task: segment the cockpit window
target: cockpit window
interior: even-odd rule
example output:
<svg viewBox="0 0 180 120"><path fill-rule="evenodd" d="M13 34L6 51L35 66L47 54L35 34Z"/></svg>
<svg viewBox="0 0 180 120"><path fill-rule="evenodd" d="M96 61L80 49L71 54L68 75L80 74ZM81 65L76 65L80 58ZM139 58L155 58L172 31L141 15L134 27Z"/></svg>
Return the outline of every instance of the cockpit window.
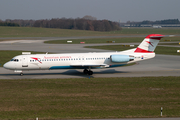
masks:
<svg viewBox="0 0 180 120"><path fill-rule="evenodd" d="M17 62L20 60L16 59L13 61Z"/></svg>
<svg viewBox="0 0 180 120"><path fill-rule="evenodd" d="M18 62L19 62L19 59L11 59L11 61Z"/></svg>

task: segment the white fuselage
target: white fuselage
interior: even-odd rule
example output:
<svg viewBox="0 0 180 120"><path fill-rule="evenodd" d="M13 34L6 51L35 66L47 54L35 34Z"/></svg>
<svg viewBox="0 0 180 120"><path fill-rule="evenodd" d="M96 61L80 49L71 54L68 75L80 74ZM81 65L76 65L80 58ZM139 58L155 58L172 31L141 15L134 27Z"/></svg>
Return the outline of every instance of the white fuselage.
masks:
<svg viewBox="0 0 180 120"><path fill-rule="evenodd" d="M92 69L103 68L117 67L125 65L130 63L148 59L155 57L155 55L154 51L159 42L161 38L165 37L164 35L158 34L151 34L145 37L145 38L140 44L137 48L132 49L119 52L114 52L94 53L79 53L59 54L38 54L20 55L16 56L10 61L4 64L3 67L7 69L14 70L16 71L14 72L21 72L20 75L23 75L22 71L25 70L41 70L62 69L84 69L83 73L90 75L94 74L92 73L94 72L90 70Z"/></svg>
<svg viewBox="0 0 180 120"><path fill-rule="evenodd" d="M116 52L96 53L81 53L61 54L37 54L23 55L19 55L15 57L10 61L5 64L4 65L5 68L17 71L28 70L42 70L61 69L89 69L102 68L117 67L125 65L130 63L139 61L152 58L155 56L155 53L136 53L132 52L125 51L121 52ZM129 55L134 56L134 59L132 61L124 62L112 62L112 60L110 58L111 55Z"/></svg>

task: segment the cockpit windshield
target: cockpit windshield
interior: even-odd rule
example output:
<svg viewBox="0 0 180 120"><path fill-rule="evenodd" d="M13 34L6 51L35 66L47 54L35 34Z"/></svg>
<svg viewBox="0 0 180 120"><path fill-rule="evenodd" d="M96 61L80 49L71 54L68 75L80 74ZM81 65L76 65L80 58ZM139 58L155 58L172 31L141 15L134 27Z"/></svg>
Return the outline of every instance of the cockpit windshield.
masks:
<svg viewBox="0 0 180 120"><path fill-rule="evenodd" d="M11 61L18 62L19 62L19 59L11 59Z"/></svg>

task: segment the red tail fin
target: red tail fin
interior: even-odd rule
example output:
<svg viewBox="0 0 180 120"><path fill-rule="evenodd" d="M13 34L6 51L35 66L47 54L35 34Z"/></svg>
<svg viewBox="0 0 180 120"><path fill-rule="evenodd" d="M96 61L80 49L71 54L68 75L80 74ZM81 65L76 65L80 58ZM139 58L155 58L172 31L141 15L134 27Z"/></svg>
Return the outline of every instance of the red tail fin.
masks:
<svg viewBox="0 0 180 120"><path fill-rule="evenodd" d="M160 39L164 37L164 35L158 34L151 34L147 36L137 48L134 52L146 53L150 53L154 52L154 51L160 40Z"/></svg>

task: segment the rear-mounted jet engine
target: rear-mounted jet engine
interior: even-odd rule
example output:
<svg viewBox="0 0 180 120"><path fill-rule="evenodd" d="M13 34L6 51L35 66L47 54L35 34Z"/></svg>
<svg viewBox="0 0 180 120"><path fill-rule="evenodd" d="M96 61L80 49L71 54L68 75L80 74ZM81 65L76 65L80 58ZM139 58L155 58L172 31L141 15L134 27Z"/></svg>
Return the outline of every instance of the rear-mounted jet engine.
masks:
<svg viewBox="0 0 180 120"><path fill-rule="evenodd" d="M132 61L134 60L134 56L130 55L112 55L110 56L111 62L113 62L120 63Z"/></svg>

